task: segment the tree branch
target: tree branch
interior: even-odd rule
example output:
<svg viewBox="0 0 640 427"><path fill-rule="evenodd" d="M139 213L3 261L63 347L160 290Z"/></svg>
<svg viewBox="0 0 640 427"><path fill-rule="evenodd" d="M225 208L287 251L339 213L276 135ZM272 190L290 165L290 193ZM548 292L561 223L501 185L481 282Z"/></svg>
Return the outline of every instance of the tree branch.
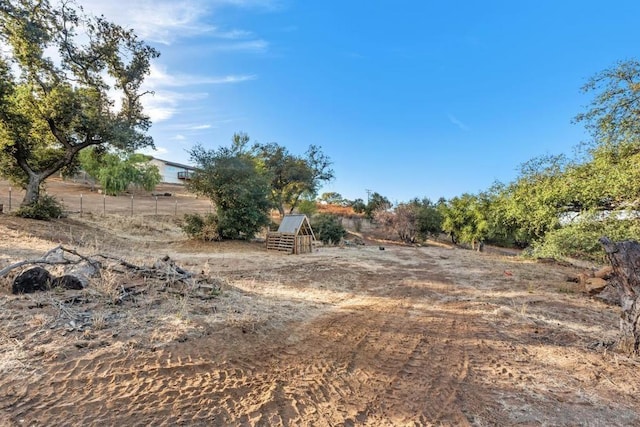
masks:
<svg viewBox="0 0 640 427"><path fill-rule="evenodd" d="M45 253L41 258L21 261L10 265L0 270L0 277L4 277L11 271L17 268L27 265L36 265L40 264L45 265L71 265L80 263L81 261L85 261L97 268L101 267L100 263L88 257L81 255L75 250L66 248L60 245L59 245ZM61 260L48 260L47 258L57 251L65 252L73 255L79 258L78 260L70 260L63 257Z"/></svg>

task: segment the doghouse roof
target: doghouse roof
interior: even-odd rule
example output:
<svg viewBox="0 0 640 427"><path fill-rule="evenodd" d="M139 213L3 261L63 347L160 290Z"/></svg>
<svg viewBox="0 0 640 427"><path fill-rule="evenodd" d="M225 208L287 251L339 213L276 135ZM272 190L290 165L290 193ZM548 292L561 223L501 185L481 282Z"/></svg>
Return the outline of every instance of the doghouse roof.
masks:
<svg viewBox="0 0 640 427"><path fill-rule="evenodd" d="M289 233L307 235L311 235L315 240L315 237L307 216L303 214L297 214L293 215L285 215L278 229L278 232L283 233Z"/></svg>

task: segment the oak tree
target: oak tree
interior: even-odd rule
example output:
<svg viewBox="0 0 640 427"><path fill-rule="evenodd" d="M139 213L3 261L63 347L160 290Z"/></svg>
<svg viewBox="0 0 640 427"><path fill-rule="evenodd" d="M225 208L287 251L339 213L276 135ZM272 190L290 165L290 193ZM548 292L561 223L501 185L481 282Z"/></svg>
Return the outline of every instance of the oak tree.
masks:
<svg viewBox="0 0 640 427"><path fill-rule="evenodd" d="M208 150L198 144L190 151L191 159L196 165L196 170L188 185L190 190L210 198L216 208L218 232L219 237L223 239L250 239L263 227L269 223L270 203L268 199L269 193L269 177L259 166L255 158L244 149L245 144L241 144L242 135L236 134L231 147L221 147L216 150Z"/></svg>
<svg viewBox="0 0 640 427"><path fill-rule="evenodd" d="M144 113L140 98L147 93L140 88L150 69L150 61L160 55L157 51L140 40L132 30L128 30L101 17L89 17L69 2L52 4L47 0L3 0L0 4L0 44L4 45L0 52L0 173L25 188L26 192L22 205L29 205L38 201L41 185L46 178L74 164L77 155L82 149L92 146L107 146L129 151L142 147L153 146L152 138L145 133L152 123Z"/></svg>
<svg viewBox="0 0 640 427"><path fill-rule="evenodd" d="M297 156L290 153L287 148L275 143L255 144L252 151L261 165L270 177L270 200L278 210L281 216L285 215L287 207L292 214L305 194L312 197L316 195L322 183L332 180L335 172L331 169L331 161L321 150L319 146L311 145L304 156Z"/></svg>

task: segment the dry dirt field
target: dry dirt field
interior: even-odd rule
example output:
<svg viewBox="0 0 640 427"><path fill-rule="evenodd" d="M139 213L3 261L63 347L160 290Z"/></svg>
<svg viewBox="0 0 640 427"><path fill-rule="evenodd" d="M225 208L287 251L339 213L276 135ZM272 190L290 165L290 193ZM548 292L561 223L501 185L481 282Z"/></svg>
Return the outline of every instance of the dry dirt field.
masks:
<svg viewBox="0 0 640 427"><path fill-rule="evenodd" d="M79 180L62 180L58 178L49 178L45 186L46 192L62 202L66 211L74 215L86 214L101 215L114 215L131 216L133 209L133 216L152 216L158 215L182 217L186 213L206 213L211 211L212 204L206 199L198 198L185 190L184 186L173 184L160 184L153 193L142 190L134 190L116 197L103 195L85 181ZM4 204L4 211L8 212L11 203L11 211L16 211L24 196L24 191L16 188L7 181L0 179L0 204ZM157 198L154 194L160 194Z"/></svg>
<svg viewBox="0 0 640 427"><path fill-rule="evenodd" d="M295 256L267 253L259 243L201 243L185 241L171 216L157 218L84 215L46 223L0 215L0 269L13 262L39 257L59 243L84 254L106 253L139 265L150 265L165 255L219 289L208 293L189 287L176 288L123 271L103 274L82 291L62 291L12 296L9 278L0 281L0 426L98 425L157 426L193 425L317 426L490 425L607 426L640 425L640 361L607 350L606 344L616 338L619 310L582 294L564 279L578 269L435 245L420 247L394 246L320 247L312 254Z"/></svg>

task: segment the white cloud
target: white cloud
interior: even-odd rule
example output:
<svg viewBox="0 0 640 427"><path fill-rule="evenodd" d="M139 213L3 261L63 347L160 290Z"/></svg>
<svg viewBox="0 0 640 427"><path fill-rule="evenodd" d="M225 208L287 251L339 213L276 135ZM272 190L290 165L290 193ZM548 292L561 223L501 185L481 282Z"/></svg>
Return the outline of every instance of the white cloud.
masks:
<svg viewBox="0 0 640 427"><path fill-rule="evenodd" d="M142 149L139 151L143 154L154 156L167 154L171 151L165 147L157 146L155 149L148 147Z"/></svg>
<svg viewBox="0 0 640 427"><path fill-rule="evenodd" d="M141 98L144 109L144 112L148 115L153 123L156 123L168 120L174 116L178 110L179 105L184 101L192 101L208 97L206 93L183 93L165 90L157 90L152 94L148 94Z"/></svg>
<svg viewBox="0 0 640 427"><path fill-rule="evenodd" d="M165 44L170 44L178 36L190 36L205 33L214 29L210 26L201 22L202 18L207 13L206 2L201 1L133 0L129 0L126 5L116 1L107 2L103 0L81 0L80 2L86 12L96 15L103 15L109 20L129 28L133 28L140 37L147 40Z"/></svg>
<svg viewBox="0 0 640 427"><path fill-rule="evenodd" d="M225 9L258 9L269 11L279 9L281 0L129 0L125 3L121 1L89 0L77 0L86 12L93 15L104 15L106 19L132 29L145 41L165 44L167 50L177 40L194 37L200 37L209 50L223 52L258 53L266 51L270 44L246 29L225 26L222 20ZM154 92L142 98L144 110L154 124L171 120L190 101L201 100L210 96L200 88L207 85L229 85L255 80L258 76L248 73L237 73L207 76L194 74L188 69L196 65L190 62L162 64L163 56L151 64L150 73L145 79L141 90ZM202 103L190 103L189 109L199 108ZM202 127L198 129L183 128L178 130L190 131L206 129ZM192 93L192 86L199 86L199 92Z"/></svg>
<svg viewBox="0 0 640 427"><path fill-rule="evenodd" d="M201 124L185 123L180 124L174 124L171 128L179 131L190 132L209 129L213 128L214 126L210 124ZM178 134L183 140L185 135ZM178 139L177 137L174 139Z"/></svg>
<svg viewBox="0 0 640 427"><path fill-rule="evenodd" d="M448 114L448 118L451 123L459 128L460 130L467 131L469 130L469 127L464 123L454 116L450 114Z"/></svg>
<svg viewBox="0 0 640 427"><path fill-rule="evenodd" d="M230 84L253 80L258 77L255 75L242 75L210 76L212 77L183 74L169 74L166 69L155 64L151 64L150 73L146 78L144 84L145 88L152 90L164 87L181 87L193 85L205 85L210 84L214 85L221 84Z"/></svg>
<svg viewBox="0 0 640 427"><path fill-rule="evenodd" d="M86 12L96 15L103 15L109 20L128 28L133 28L142 39L167 45L172 44L177 38L204 35L214 38L227 39L251 38L252 32L240 29L224 30L215 25L216 11L224 6L248 8L273 9L279 7L279 2L272 0L130 0L124 5L120 1L89 0L79 0Z"/></svg>
<svg viewBox="0 0 640 427"><path fill-rule="evenodd" d="M250 40L224 43L220 43L210 46L210 49L220 51L243 51L260 52L264 52L268 49L269 45L265 40L259 39L254 40Z"/></svg>

